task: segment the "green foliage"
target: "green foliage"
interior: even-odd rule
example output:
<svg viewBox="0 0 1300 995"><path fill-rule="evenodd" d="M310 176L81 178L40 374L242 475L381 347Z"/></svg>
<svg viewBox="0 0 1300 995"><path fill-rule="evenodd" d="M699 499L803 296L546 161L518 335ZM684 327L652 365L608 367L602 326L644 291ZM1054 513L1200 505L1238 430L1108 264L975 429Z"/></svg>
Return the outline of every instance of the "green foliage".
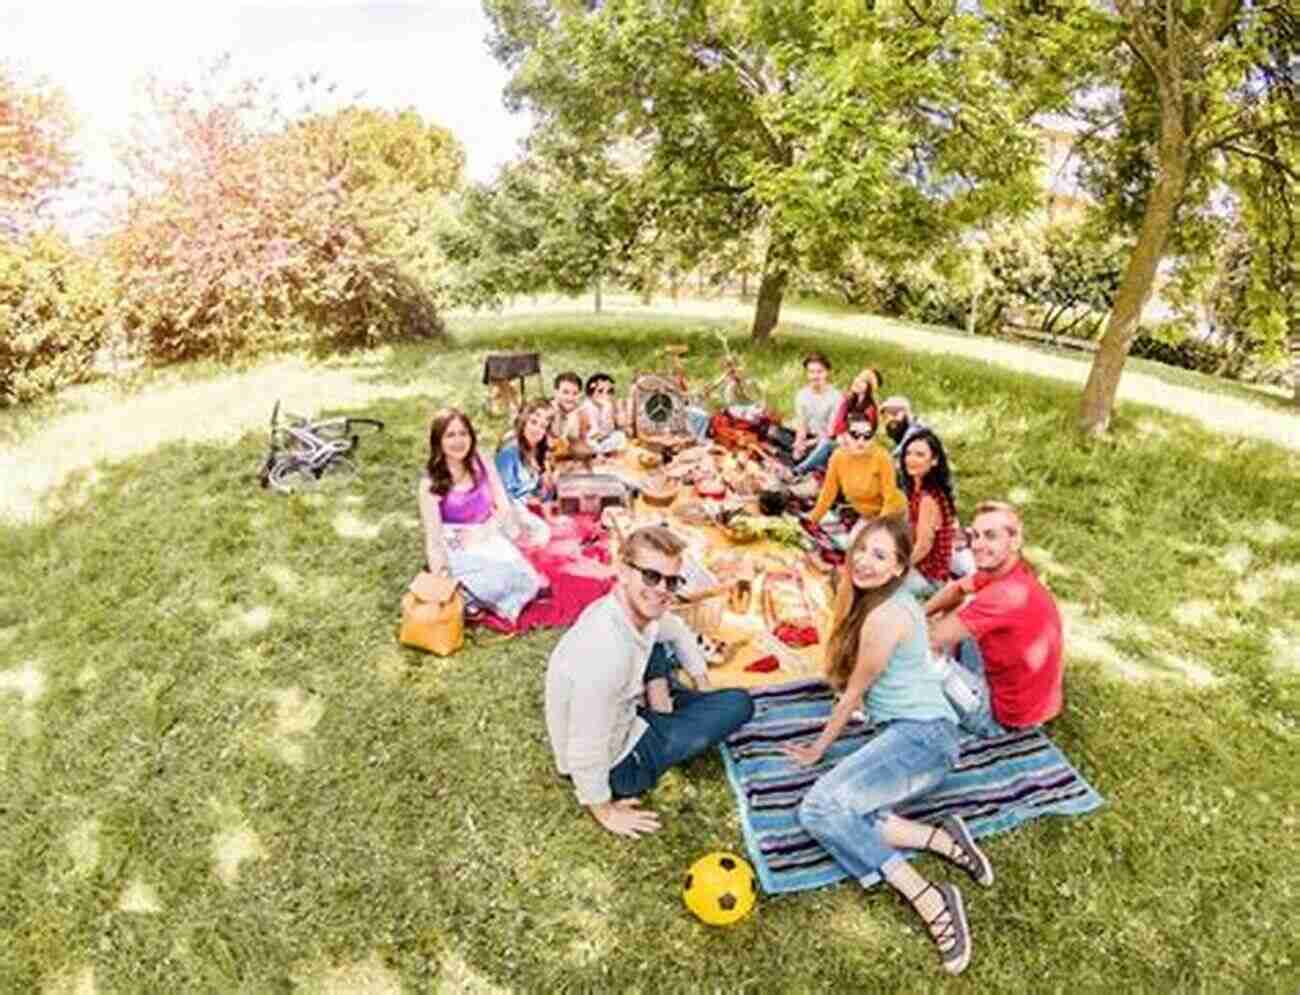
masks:
<svg viewBox="0 0 1300 995"><path fill-rule="evenodd" d="M328 163L326 172L343 175L345 188L350 192L363 188L403 187L417 195L451 193L462 186L465 156L463 147L449 129L425 121L415 110L391 111L374 108L350 106L329 114L318 115L298 123L296 129L305 154Z"/></svg>
<svg viewBox="0 0 1300 995"><path fill-rule="evenodd" d="M416 116L347 111L286 125L279 116L274 96L252 81L238 81L229 90L151 89L159 133L129 149L130 199L125 221L112 243L125 328L151 362L169 362L208 355L220 357L311 343L330 348L364 345L395 338L440 336L441 265L431 245L443 190L458 179L463 155L446 130L422 125ZM221 65L211 74L223 84ZM414 148L403 156L403 142Z"/></svg>
<svg viewBox="0 0 1300 995"><path fill-rule="evenodd" d="M508 92L515 104L533 111L543 131L563 133L591 157L618 148L637 158L652 230L649 241L689 269L721 247L758 236L763 243L765 288L759 303L779 306L781 289L791 274L835 271L852 248L879 258L901 259L928 250L979 220L1027 211L1034 198L1033 168L1039 154L1027 120L1042 101L1034 88L1009 89L995 25L979 10L926 0L905 6L766 0L760 2L619 0L593 5L527 0L487 0L496 51L514 73Z"/></svg>
<svg viewBox="0 0 1300 995"><path fill-rule="evenodd" d="M0 241L0 406L27 401L82 379L90 372L95 353L105 339L110 319L110 284L100 261L75 249L56 235L45 233L14 241Z"/></svg>
<svg viewBox="0 0 1300 995"><path fill-rule="evenodd" d="M1044 226L1024 226L999 232L984 249L982 262L987 273L988 309L991 321L996 322L1008 306L1031 319L1044 334L1095 338L1114 302L1130 246L1122 240L1099 232L1096 226L1068 223Z"/></svg>
<svg viewBox="0 0 1300 995"><path fill-rule="evenodd" d="M634 170L618 166L605 157L588 156L578 169L570 169L567 148L533 139L531 157L503 168L494 183L472 185L462 195L455 222L442 230L440 246L458 274L451 292L453 299L476 307L498 306L511 295L549 290L576 295L601 279L614 279L628 268L643 224L641 195Z"/></svg>

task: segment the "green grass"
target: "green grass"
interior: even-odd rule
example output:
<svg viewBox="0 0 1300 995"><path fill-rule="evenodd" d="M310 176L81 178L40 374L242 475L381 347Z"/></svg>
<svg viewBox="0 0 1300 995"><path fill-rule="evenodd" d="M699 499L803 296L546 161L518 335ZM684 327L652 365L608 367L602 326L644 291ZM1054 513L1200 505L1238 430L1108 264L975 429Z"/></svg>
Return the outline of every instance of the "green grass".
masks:
<svg viewBox="0 0 1300 995"><path fill-rule="evenodd" d="M1249 401L1279 412L1296 413L1296 407L1289 392L1282 387L1234 380L1138 357L1130 357L1125 364L1125 371L1143 373L1170 385L1198 390L1205 393ZM875 315L831 297L820 295L796 295L789 303L800 310L833 318L851 318L904 327L920 327L932 332L969 340L970 336L962 329L946 326L925 324ZM1083 370L1092 365L1093 355L1076 349L1023 339L1013 339L1018 347L1077 362Z"/></svg>
<svg viewBox="0 0 1300 995"><path fill-rule="evenodd" d="M1073 391L982 364L789 330L750 364L786 406L798 381L797 358L814 343L846 371L870 358L933 419L951 447L965 515L980 498L1014 495L1026 506L1029 540L1047 579L1071 616L1066 709L1051 734L1109 802L1087 818L1037 821L987 844L999 878L991 891L964 888L977 946L964 977L947 980L913 916L889 893L846 887L767 900L734 929L712 931L689 916L677 894L684 869L707 850L742 846L734 804L716 756L674 774L649 799L667 823L661 834L630 844L600 831L555 778L541 715L542 676L554 633L510 640L475 636L461 654L442 661L395 646L396 601L422 558L413 491L431 409L452 400L478 411L482 354L491 349L542 347L546 371L608 369L625 384L663 342L689 340L691 374L708 376L719 348L701 324L622 318L462 321L450 349L395 348L332 360L379 394L367 408L390 427L363 444L361 477L342 488L283 499L249 481L265 443L257 431L233 445L172 443L68 482L39 522L0 530L0 966L0 991L27 992L93 975L99 992L510 991L1294 991L1300 886L1296 776L1300 675L1282 661L1300 646L1299 456L1265 444L1223 438L1150 408L1121 405L1111 440L1087 444L1073 433ZM222 880L218 848L241 843L248 858ZM1205 668L1212 684L1184 681L1177 660Z"/></svg>

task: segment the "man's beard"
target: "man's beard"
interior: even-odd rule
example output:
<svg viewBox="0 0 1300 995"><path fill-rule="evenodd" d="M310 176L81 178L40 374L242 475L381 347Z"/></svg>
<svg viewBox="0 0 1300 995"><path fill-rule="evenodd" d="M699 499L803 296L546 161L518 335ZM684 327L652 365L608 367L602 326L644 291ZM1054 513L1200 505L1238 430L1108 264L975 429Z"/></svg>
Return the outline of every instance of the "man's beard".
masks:
<svg viewBox="0 0 1300 995"><path fill-rule="evenodd" d="M887 435L896 443L900 442L905 434L910 424L910 420L906 418L901 418L895 421L887 423L886 428Z"/></svg>

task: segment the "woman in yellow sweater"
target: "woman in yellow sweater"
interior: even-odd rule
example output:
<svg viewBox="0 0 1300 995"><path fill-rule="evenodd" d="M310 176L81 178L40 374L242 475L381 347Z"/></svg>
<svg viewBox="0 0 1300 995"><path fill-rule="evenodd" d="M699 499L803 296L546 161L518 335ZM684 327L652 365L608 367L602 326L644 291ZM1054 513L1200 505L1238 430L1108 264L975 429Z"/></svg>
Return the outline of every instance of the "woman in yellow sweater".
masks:
<svg viewBox="0 0 1300 995"><path fill-rule="evenodd" d="M821 492L809 518L814 523L818 523L841 493L856 512L865 518L904 513L908 505L907 499L897 486L893 463L889 453L874 442L876 423L873 411L855 416L838 440L838 447L830 459Z"/></svg>

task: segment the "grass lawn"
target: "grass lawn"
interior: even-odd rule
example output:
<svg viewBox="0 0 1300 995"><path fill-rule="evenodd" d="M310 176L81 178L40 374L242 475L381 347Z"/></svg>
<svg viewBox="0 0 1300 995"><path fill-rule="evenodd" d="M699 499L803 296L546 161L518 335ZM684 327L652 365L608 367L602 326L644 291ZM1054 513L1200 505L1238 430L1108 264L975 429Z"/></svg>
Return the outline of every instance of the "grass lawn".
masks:
<svg viewBox="0 0 1300 995"><path fill-rule="evenodd" d="M719 348L700 324L650 317L461 320L450 348L404 347L337 359L321 371L352 376L389 430L363 443L361 476L342 487L287 499L258 489L250 478L265 446L263 429L235 441L174 442L68 479L32 523L0 527L0 992L685 991L1294 991L1300 972L1300 777L1300 454L1220 435L1151 408L1121 405L1110 441L1084 443L1074 434L1074 390L977 363L791 329L750 364L787 411L798 380L798 357L813 344L831 354L839 376L870 360L944 435L958 472L963 518L980 498L1008 496L1026 506L1030 553L1067 613L1067 709L1050 733L1109 803L1083 819L1044 819L987 842L998 883L988 891L963 886L976 950L964 977L947 979L916 918L886 890L849 886L761 901L755 915L726 931L698 924L678 898L684 869L705 851L743 846L734 803L715 755L671 775L649 800L667 823L660 834L632 844L602 832L554 776L541 713L542 673L555 633L510 640L477 635L460 655L439 661L395 645L396 603L422 557L414 490L432 408L453 401L479 412L483 352L540 345L546 371L608 369L625 384L663 342L689 340L696 379L711 375ZM19 459L40 457L35 429L12 418L0 430ZM227 411L179 409L172 417L195 426ZM502 424L480 421L480 439L494 444Z"/></svg>

